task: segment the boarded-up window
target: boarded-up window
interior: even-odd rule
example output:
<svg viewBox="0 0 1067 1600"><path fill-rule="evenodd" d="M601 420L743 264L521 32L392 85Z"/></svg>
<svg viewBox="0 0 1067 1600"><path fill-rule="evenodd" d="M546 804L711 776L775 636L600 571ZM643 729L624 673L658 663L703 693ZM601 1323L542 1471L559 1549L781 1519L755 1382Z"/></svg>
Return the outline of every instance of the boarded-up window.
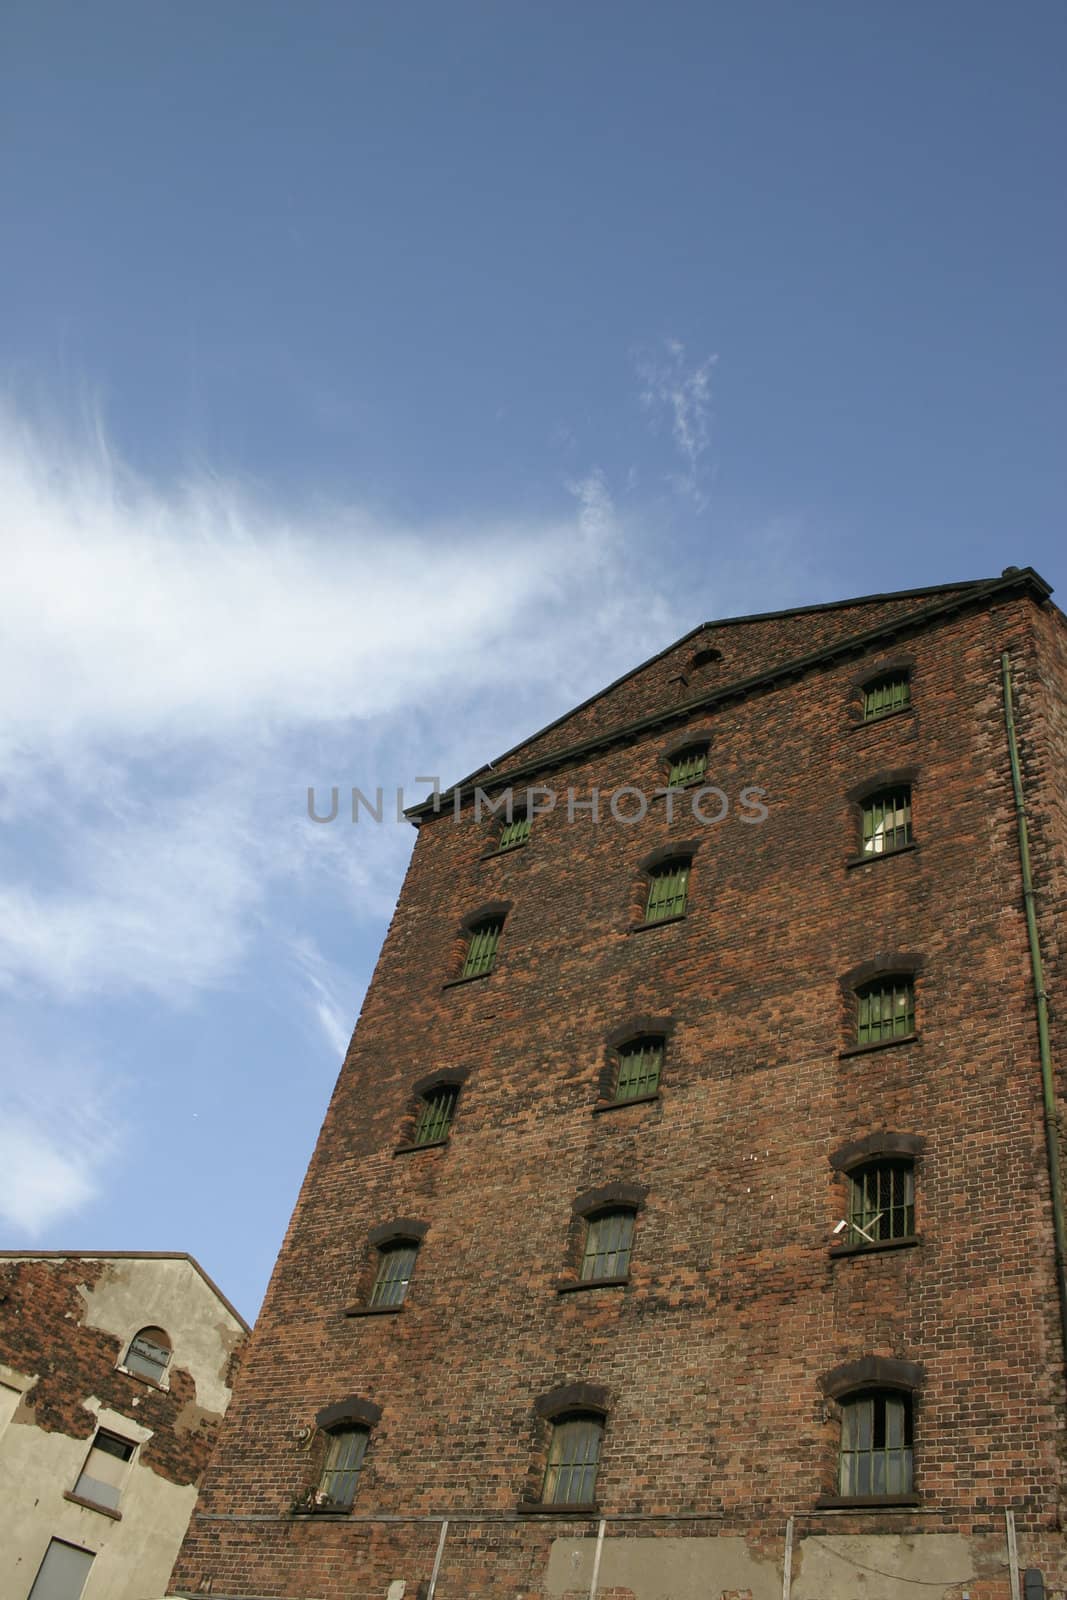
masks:
<svg viewBox="0 0 1067 1600"><path fill-rule="evenodd" d="M133 1443L102 1429L97 1432L74 1491L80 1497L113 1510L118 1508L121 1492L124 1487L135 1448Z"/></svg>
<svg viewBox="0 0 1067 1600"><path fill-rule="evenodd" d="M80 1600L94 1558L93 1553L54 1539L50 1543L31 1590L29 1600Z"/></svg>

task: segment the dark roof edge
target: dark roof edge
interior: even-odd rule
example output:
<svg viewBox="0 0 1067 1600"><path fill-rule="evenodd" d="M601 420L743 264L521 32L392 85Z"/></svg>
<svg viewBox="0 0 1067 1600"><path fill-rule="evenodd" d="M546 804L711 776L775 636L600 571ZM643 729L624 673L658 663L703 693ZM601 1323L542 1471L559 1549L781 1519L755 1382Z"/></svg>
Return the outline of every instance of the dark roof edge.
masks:
<svg viewBox="0 0 1067 1600"><path fill-rule="evenodd" d="M998 578L864 597L867 601L951 593L953 598L895 618L874 628L839 640L805 656L792 658L748 679L739 679L710 693L614 727L503 773L483 766L440 794L436 808L432 797L406 809L404 814L414 823L439 811L470 787L492 788L560 765L579 756L669 722L680 720L697 710L740 697L785 677L792 677L828 659L866 648L880 639L921 625L959 609L1018 587L1040 601L1048 600L1054 590L1032 567L1009 570ZM694 635L715 624L702 624L633 670L500 756L497 763L504 763L510 754L539 738ZM725 621L752 621L865 603L858 599Z"/></svg>
<svg viewBox="0 0 1067 1600"><path fill-rule="evenodd" d="M171 1260L183 1260L191 1264L217 1298L247 1332L252 1331L249 1324L194 1256L187 1252L119 1250L105 1251L83 1250L21 1250L0 1249L0 1261L9 1259L24 1260L44 1259L49 1260L71 1259L98 1260L126 1259Z"/></svg>
<svg viewBox="0 0 1067 1600"><path fill-rule="evenodd" d="M457 788L464 788L483 773L491 772L525 746L541 738L645 670L681 645L710 629L777 619L880 602L890 599L916 598L928 594L954 592L977 587L990 580L967 580L962 583L948 584L856 597L838 601L822 602L807 606L723 618L700 623L586 698L564 712L499 755L494 761L485 763L447 790L450 795ZM417 812L418 806L409 808L404 814L409 815Z"/></svg>

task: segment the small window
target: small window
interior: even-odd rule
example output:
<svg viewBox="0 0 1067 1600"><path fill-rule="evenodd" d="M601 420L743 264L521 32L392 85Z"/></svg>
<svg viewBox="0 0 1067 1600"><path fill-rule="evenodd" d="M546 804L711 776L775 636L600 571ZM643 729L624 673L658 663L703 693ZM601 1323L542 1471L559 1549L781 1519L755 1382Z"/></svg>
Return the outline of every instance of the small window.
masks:
<svg viewBox="0 0 1067 1600"><path fill-rule="evenodd" d="M654 923L684 914L686 907L690 862L686 860L672 860L657 867L649 874L649 889L645 915L645 923Z"/></svg>
<svg viewBox="0 0 1067 1600"><path fill-rule="evenodd" d="M912 1034L915 1030L914 982L910 976L903 975L875 980L858 991L858 1017L857 1040L859 1045L876 1043Z"/></svg>
<svg viewBox="0 0 1067 1600"><path fill-rule="evenodd" d="M690 672L705 670L722 661L722 652L715 647L704 647L695 652L689 663Z"/></svg>
<svg viewBox="0 0 1067 1600"><path fill-rule="evenodd" d="M29 1595L29 1600L80 1600L94 1559L94 1553L55 1538L51 1539Z"/></svg>
<svg viewBox="0 0 1067 1600"><path fill-rule="evenodd" d="M595 1499L595 1491L603 1431L603 1419L598 1416L583 1413L561 1420L554 1425L542 1496L544 1504L592 1504Z"/></svg>
<svg viewBox="0 0 1067 1600"><path fill-rule="evenodd" d="M366 1428L344 1428L331 1433L319 1486L318 1501L342 1508L350 1508L354 1501L369 1436Z"/></svg>
<svg viewBox="0 0 1067 1600"><path fill-rule="evenodd" d="M421 1099L415 1128L413 1144L424 1145L441 1141L448 1136L458 1099L459 1090L457 1085L442 1085L428 1091Z"/></svg>
<svg viewBox="0 0 1067 1600"><path fill-rule="evenodd" d="M653 1094L658 1090L664 1055L664 1040L660 1037L646 1037L633 1040L622 1046L618 1052L618 1073L616 1083L615 1098L618 1102Z"/></svg>
<svg viewBox="0 0 1067 1600"><path fill-rule="evenodd" d="M842 1417L839 1492L843 1497L883 1497L911 1493L913 1482L911 1395L895 1391L871 1391L853 1396L842 1402Z"/></svg>
<svg viewBox="0 0 1067 1600"><path fill-rule="evenodd" d="M864 1165L849 1174L848 1242L852 1244L876 1243L881 1241L911 1237L914 1233L914 1165L908 1160L882 1160Z"/></svg>
<svg viewBox="0 0 1067 1600"><path fill-rule="evenodd" d="M132 1340L123 1363L127 1370L162 1385L171 1356L170 1341L165 1332L157 1327L148 1327L141 1330Z"/></svg>
<svg viewBox="0 0 1067 1600"><path fill-rule="evenodd" d="M461 976L465 978L479 975L491 971L494 964L504 919L497 917L480 922L470 929L464 963Z"/></svg>
<svg viewBox="0 0 1067 1600"><path fill-rule="evenodd" d="M402 1241L382 1248L379 1252L379 1265L369 1302L371 1306L395 1306L403 1304L412 1275L418 1250L417 1242Z"/></svg>
<svg viewBox="0 0 1067 1600"><path fill-rule="evenodd" d="M120 1497L135 1450L134 1443L102 1429L96 1433L87 1458L77 1481L74 1492L79 1497L110 1509L117 1509Z"/></svg>
<svg viewBox="0 0 1067 1600"><path fill-rule="evenodd" d="M887 854L911 844L911 785L901 785L892 789L879 792L865 800L862 807L862 854L867 855Z"/></svg>
<svg viewBox="0 0 1067 1600"><path fill-rule="evenodd" d="M706 775L709 756L708 746L703 744L694 746L679 752L672 758L668 778L668 787L677 787L698 781Z"/></svg>
<svg viewBox="0 0 1067 1600"><path fill-rule="evenodd" d="M864 693L863 720L868 721L875 720L890 713L904 709L910 705L910 681L907 672L898 672L883 676L866 685Z"/></svg>
<svg viewBox="0 0 1067 1600"><path fill-rule="evenodd" d="M628 1276L634 1224L634 1213L629 1210L602 1213L588 1220L580 1277L583 1282Z"/></svg>
<svg viewBox="0 0 1067 1600"><path fill-rule="evenodd" d="M504 851L516 847L527 842L530 836L531 828L531 820L529 816L524 814L514 814L511 821L506 821L500 831L498 843L498 851Z"/></svg>

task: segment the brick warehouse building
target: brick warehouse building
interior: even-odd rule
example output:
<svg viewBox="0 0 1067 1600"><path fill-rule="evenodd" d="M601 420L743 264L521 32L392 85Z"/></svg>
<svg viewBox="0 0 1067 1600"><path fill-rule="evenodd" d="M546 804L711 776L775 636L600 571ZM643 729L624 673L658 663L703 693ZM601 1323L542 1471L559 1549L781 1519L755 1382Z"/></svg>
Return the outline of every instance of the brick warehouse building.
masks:
<svg viewBox="0 0 1067 1600"><path fill-rule="evenodd" d="M706 624L413 816L419 838L172 1582L172 1594L323 1600L855 1600L1005 1600L1066 1591L1063 1222L1056 1131L1063 1093L1059 913L1067 880L1067 628L1034 570L1009 568L1000 578ZM513 820L486 810L512 790Z"/></svg>

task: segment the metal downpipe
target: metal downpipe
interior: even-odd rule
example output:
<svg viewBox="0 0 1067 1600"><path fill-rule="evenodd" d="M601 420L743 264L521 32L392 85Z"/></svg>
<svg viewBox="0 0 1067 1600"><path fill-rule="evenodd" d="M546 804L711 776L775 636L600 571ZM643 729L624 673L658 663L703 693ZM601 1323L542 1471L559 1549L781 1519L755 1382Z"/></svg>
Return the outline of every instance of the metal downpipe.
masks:
<svg viewBox="0 0 1067 1600"><path fill-rule="evenodd" d="M1055 1263L1060 1312L1064 1371L1067 1376L1067 1229L1065 1225L1063 1189L1049 1031L1048 1006L1037 922L1027 823L1015 723L1011 655L1006 649L1001 656L1004 708L1017 826L1025 911L1037 1018L1044 1110L1045 1137L1053 1213Z"/></svg>

